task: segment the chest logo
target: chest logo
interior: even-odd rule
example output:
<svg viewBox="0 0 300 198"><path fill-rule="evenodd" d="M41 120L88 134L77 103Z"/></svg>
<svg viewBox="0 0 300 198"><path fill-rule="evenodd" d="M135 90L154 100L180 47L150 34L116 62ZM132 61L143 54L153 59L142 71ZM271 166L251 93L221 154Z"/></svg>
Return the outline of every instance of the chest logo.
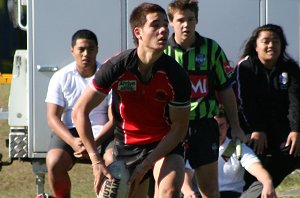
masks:
<svg viewBox="0 0 300 198"><path fill-rule="evenodd" d="M125 81L120 81L118 85L118 90L123 91L136 91L137 84L136 80L123 80Z"/></svg>
<svg viewBox="0 0 300 198"><path fill-rule="evenodd" d="M197 65L202 65L206 60L206 58L204 54L199 54L195 57L195 61Z"/></svg>
<svg viewBox="0 0 300 198"><path fill-rule="evenodd" d="M192 87L192 93L191 95L192 99L195 99L207 96L208 94L209 89L208 88L208 77L205 75L189 75Z"/></svg>
<svg viewBox="0 0 300 198"><path fill-rule="evenodd" d="M284 72L280 74L279 79L280 88L283 89L287 89L288 85L288 73L286 72Z"/></svg>

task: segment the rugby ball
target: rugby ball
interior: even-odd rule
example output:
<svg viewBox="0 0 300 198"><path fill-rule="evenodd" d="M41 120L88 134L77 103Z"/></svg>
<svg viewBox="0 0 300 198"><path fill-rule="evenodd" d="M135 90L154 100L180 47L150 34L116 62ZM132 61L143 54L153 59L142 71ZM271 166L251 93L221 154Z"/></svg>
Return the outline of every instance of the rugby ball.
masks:
<svg viewBox="0 0 300 198"><path fill-rule="evenodd" d="M129 181L130 175L128 168L127 170L126 164L122 161L115 161L112 163L107 167L108 169L115 179L116 180L108 180L106 177L103 182L100 191L97 197L98 198L127 198L129 193L130 187L128 184L128 179Z"/></svg>

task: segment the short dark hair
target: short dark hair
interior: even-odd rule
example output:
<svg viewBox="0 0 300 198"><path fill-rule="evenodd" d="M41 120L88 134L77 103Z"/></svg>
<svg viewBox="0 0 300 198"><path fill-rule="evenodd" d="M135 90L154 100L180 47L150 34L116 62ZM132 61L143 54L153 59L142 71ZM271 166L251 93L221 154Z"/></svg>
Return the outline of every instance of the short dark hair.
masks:
<svg viewBox="0 0 300 198"><path fill-rule="evenodd" d="M97 36L91 31L86 29L82 29L77 31L73 34L71 44L72 47L74 47L76 43L77 40L80 39L86 39L94 41L97 47L98 47L98 43Z"/></svg>
<svg viewBox="0 0 300 198"><path fill-rule="evenodd" d="M192 11L193 12L194 12L197 23L198 21L198 10L199 12L198 1L196 0L173 0L173 1L169 3L168 8L168 16L170 21L173 21L174 13L179 10L182 11L187 9Z"/></svg>
<svg viewBox="0 0 300 198"><path fill-rule="evenodd" d="M147 14L151 13L155 13L159 12L165 14L167 19L167 16L166 11L160 6L158 4L150 3L142 3L133 10L130 16L130 20L129 20L131 27L133 38L135 45L139 44L138 43L138 39L135 37L134 32L134 28L137 27L142 27L144 26L146 22L146 18Z"/></svg>

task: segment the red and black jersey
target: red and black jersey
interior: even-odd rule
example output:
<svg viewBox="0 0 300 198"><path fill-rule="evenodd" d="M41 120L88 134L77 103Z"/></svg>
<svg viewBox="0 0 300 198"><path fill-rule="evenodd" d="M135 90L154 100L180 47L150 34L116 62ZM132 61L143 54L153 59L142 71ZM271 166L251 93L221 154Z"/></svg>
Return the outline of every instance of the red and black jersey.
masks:
<svg viewBox="0 0 300 198"><path fill-rule="evenodd" d="M115 136L117 139L122 141L126 144L147 144L159 141L170 131L170 122L168 114L168 110L169 106L180 108L190 106L191 85L187 74L179 64L172 58L164 54L155 62L152 71L152 78L147 82L143 82L140 77L140 73L138 70L138 64L139 60L136 49L130 49L122 52L106 61L101 68L96 74L92 84L97 91L107 94L112 88L113 92L113 112L116 125Z"/></svg>

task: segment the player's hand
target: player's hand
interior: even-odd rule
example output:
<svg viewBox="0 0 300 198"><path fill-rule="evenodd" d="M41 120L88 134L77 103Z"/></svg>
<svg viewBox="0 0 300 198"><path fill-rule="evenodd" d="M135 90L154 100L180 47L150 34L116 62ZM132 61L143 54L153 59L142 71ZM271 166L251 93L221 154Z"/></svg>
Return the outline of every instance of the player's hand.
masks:
<svg viewBox="0 0 300 198"><path fill-rule="evenodd" d="M253 145L251 146L254 151L258 154L262 154L264 151L268 146L267 137L265 133L263 132L254 131L251 135L250 140L248 143L248 145Z"/></svg>
<svg viewBox="0 0 300 198"><path fill-rule="evenodd" d="M231 130L231 134L232 140L240 139L243 143L245 139L245 136L246 138L244 131L239 127L237 127L233 128L232 126Z"/></svg>
<svg viewBox="0 0 300 198"><path fill-rule="evenodd" d="M88 154L84 146L82 146L81 149L80 149L77 151L73 153L76 158L83 159L90 159Z"/></svg>
<svg viewBox="0 0 300 198"><path fill-rule="evenodd" d="M74 153L73 153L76 158L85 159L90 159L86 150L80 138L75 137L73 143L72 147L74 151Z"/></svg>
<svg viewBox="0 0 300 198"><path fill-rule="evenodd" d="M72 144L70 145L74 151L75 152L80 152L84 146L80 138L78 137L74 137L72 141Z"/></svg>
<svg viewBox="0 0 300 198"><path fill-rule="evenodd" d="M108 170L103 161L98 161L100 162L94 163L92 165L93 169L94 181L94 190L97 195L99 194L100 190L106 176L109 180L113 180L114 178Z"/></svg>
<svg viewBox="0 0 300 198"><path fill-rule="evenodd" d="M276 192L273 186L274 185L264 185L262 190L261 197L262 198L277 198Z"/></svg>
<svg viewBox="0 0 300 198"><path fill-rule="evenodd" d="M289 154L292 155L296 156L300 156L300 134L297 132L292 132L294 131L290 132L287 139L285 147L290 146Z"/></svg>

